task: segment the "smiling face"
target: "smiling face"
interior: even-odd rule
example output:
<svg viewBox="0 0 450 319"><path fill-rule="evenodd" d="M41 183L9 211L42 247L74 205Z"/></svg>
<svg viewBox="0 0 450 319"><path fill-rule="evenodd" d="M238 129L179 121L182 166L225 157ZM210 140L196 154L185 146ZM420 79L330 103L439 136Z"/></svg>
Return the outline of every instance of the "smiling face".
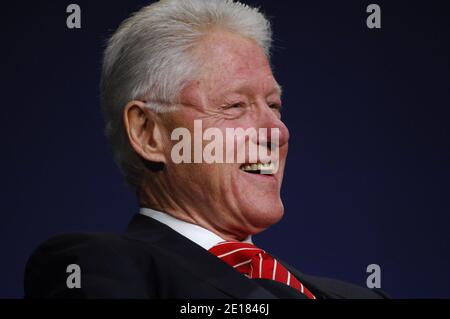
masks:
<svg viewBox="0 0 450 319"><path fill-rule="evenodd" d="M202 63L198 78L185 86L180 95L181 110L163 114L163 121L166 129L165 144L171 146L164 148L166 164L163 174L165 192L170 195L170 204L159 206L174 216L200 225L209 229L225 239L242 239L251 234L258 233L278 221L283 216L283 206L280 196L280 191L287 152L289 135L288 130L281 120L281 104L280 89L274 78L267 58L262 48L254 41L228 32L216 31L209 34L199 45L194 52ZM249 171L250 166L240 163L209 163L176 164L170 160L171 149L178 142L170 140L170 134L175 128L186 127L194 137L194 120L202 120L203 132L208 128L218 128L225 138L227 128L257 129L268 128L268 138L246 138L245 143L247 151L251 143L270 149L270 134L272 127L279 130L278 145L272 145L279 154L278 169L274 174L259 174L259 171ZM258 158L258 162L267 162L267 158ZM249 158L247 153L246 160L248 165ZM204 146L210 142L203 142Z"/></svg>

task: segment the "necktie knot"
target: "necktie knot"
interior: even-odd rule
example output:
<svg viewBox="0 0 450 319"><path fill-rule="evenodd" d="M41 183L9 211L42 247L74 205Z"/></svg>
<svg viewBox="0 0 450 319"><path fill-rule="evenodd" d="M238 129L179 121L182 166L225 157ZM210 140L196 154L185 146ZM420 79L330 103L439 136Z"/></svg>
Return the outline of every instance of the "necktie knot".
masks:
<svg viewBox="0 0 450 319"><path fill-rule="evenodd" d="M274 280L280 282L298 290L308 298L311 299L316 299L314 295L280 263L274 258L263 250L249 243L245 243L230 241L226 241L216 245L209 250L210 252L235 269L247 277L251 279L257 278Z"/></svg>

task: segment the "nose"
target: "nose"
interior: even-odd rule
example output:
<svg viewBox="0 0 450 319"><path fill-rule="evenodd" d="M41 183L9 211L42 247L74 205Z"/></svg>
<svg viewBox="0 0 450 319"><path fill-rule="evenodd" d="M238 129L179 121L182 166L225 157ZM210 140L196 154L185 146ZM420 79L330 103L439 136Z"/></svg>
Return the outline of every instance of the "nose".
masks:
<svg viewBox="0 0 450 319"><path fill-rule="evenodd" d="M281 147L288 143L289 137L290 136L289 131L287 127L282 120L278 112L267 105L265 102L261 109L258 120L259 124L259 128L267 128L267 140L263 141L261 138L258 142L259 144L266 143L270 147L271 143L278 143L277 147ZM277 137L274 134L278 135L278 141L276 141Z"/></svg>

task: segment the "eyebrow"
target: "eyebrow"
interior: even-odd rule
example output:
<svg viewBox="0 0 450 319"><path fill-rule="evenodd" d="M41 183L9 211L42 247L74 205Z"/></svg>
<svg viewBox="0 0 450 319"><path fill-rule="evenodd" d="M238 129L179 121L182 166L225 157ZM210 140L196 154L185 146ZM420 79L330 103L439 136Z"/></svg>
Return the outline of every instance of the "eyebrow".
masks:
<svg viewBox="0 0 450 319"><path fill-rule="evenodd" d="M246 90L251 86L248 86L244 84L245 85L237 85L226 90L218 94L221 96L234 93L239 93L243 92L240 90ZM275 94L279 95L281 98L282 94L282 88L275 80L274 86L267 92L266 96L271 96L269 95Z"/></svg>

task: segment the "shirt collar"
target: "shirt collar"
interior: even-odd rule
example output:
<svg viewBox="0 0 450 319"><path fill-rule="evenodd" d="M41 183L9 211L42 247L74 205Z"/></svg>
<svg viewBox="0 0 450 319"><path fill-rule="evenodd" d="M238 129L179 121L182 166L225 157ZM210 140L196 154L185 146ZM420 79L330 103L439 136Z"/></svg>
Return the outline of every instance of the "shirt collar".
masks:
<svg viewBox="0 0 450 319"><path fill-rule="evenodd" d="M186 222L178 219L166 213L162 212L149 208L144 208L140 208L139 213L146 216L154 219L166 225L171 228L175 231L194 242L205 249L208 250L219 243L225 241L225 240L209 230L202 227L198 225ZM243 242L250 243L252 244L252 239L249 235Z"/></svg>

